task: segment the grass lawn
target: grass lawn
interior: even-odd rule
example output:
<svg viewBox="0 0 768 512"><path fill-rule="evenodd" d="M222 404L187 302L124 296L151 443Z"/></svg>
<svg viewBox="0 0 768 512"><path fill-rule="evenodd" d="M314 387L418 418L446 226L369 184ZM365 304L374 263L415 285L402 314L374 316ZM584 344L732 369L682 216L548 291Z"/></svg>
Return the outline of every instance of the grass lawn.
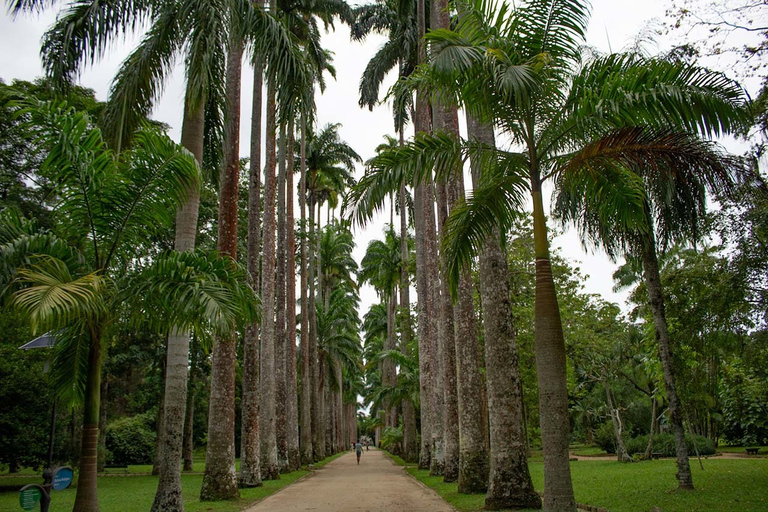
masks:
<svg viewBox="0 0 768 512"><path fill-rule="evenodd" d="M115 512L144 511L150 509L157 487L158 477L146 476L100 476L98 481L100 506L102 512ZM185 498L185 509L189 512L237 512L249 505L266 497L294 482L310 472L306 468L302 470L282 475L280 480L266 481L262 487L240 490L241 498L235 501L217 502L200 502L199 497L203 475L182 474L182 491ZM69 489L53 493L50 512L71 512L75 497L75 483ZM2 492L0 496L0 511L9 511L20 510L18 499L18 492ZM41 483L41 477L19 478L0 477L0 485L34 483ZM319 468L343 454L342 452L315 464L315 468ZM135 473L134 468L146 469L142 466L130 466L130 470Z"/></svg>
<svg viewBox="0 0 768 512"><path fill-rule="evenodd" d="M673 460L660 460L629 464L623 464L611 461L580 461L571 463L572 475L577 502L608 508L612 512L646 512L656 505L666 512L717 512L728 511L751 512L768 512L768 459L736 460L705 459L703 472L694 458L691 462L696 490L691 492L675 492L676 483L675 478L676 467ZM427 470L419 470L415 467L407 467L408 472L434 490L461 512L480 510L484 505L484 495L460 495L457 491L457 484L445 484L440 477L430 477ZM543 463L531 462L530 468L533 481L537 490L543 490Z"/></svg>
<svg viewBox="0 0 768 512"><path fill-rule="evenodd" d="M609 455L602 448L595 446L588 446L584 445L577 447L572 447L572 451L574 455L587 457L592 456L604 456Z"/></svg>

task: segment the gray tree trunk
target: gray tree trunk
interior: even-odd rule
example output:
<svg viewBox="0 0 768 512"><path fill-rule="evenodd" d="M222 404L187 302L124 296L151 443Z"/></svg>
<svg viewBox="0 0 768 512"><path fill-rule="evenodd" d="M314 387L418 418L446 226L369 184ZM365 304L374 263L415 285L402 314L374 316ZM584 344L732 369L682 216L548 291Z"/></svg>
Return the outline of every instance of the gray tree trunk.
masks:
<svg viewBox="0 0 768 512"><path fill-rule="evenodd" d="M606 395L607 404L609 408L610 414L615 436L617 459L620 462L632 462L632 459L629 455L625 446L622 435L623 431L623 426L620 418L620 414L618 408L614 403L608 382L607 380L603 380L603 384Z"/></svg>
<svg viewBox="0 0 768 512"><path fill-rule="evenodd" d="M399 316L401 321L401 350L405 356L410 356L411 330L410 307L410 281L406 264L409 254L407 241L408 235L408 217L405 186L402 186L399 192L400 196L400 215L401 259L402 263L400 281L400 312ZM418 462L418 441L417 436L415 408L412 402L407 399L402 403L403 425L403 459L407 462ZM402 145L402 131L400 135Z"/></svg>
<svg viewBox="0 0 768 512"><path fill-rule="evenodd" d="M266 162L264 176L263 250L262 263L262 325L260 421L260 435L261 475L264 480L279 479L279 471L277 455L276 422L276 395L275 355L276 335L275 308L275 277L276 261L275 256L276 242L275 238L276 222L275 214L276 184L276 135L275 88L274 79L270 78L268 82L266 138Z"/></svg>
<svg viewBox="0 0 768 512"><path fill-rule="evenodd" d="M288 131L287 166L288 171L286 175L286 218L287 240L286 280L287 284L286 293L286 396L286 438L288 457L288 467L291 472L300 469L301 464L299 446L299 429L296 348L296 294L295 290L296 278L295 253L296 252L294 206L294 151L295 141L293 120L291 120Z"/></svg>
<svg viewBox="0 0 768 512"><path fill-rule="evenodd" d="M489 484L485 504L488 510L530 508L541 509L541 500L533 486L528 468L527 447L518 353L515 340L510 299L509 272L500 231L496 230L492 236L487 238L479 257L479 272L484 332L490 439L490 465ZM479 123L467 115L468 136L490 146L495 146L493 127ZM472 163L472 173L474 188L479 187L482 170L476 161Z"/></svg>
<svg viewBox="0 0 768 512"><path fill-rule="evenodd" d="M236 334L231 336L220 337L215 341L212 364L208 438L206 454L206 464L201 491L201 500L206 501L233 499L239 497L235 467L235 392ZM217 250L222 254L236 259L237 244L239 160L240 94L243 44L239 39L232 37L227 60L226 82L227 94L227 114L225 122L224 161L220 182L219 224ZM173 464L178 467L180 454L176 454Z"/></svg>
<svg viewBox="0 0 768 512"><path fill-rule="evenodd" d="M427 262L425 240L428 234L424 211L425 203L425 184L417 184L414 189L414 220L416 236L416 243L418 328L421 408L421 445L419 464L419 469L429 469L431 465L433 437L437 429L434 423L435 413L432 397L434 393L433 362L430 347L432 343L429 318L430 312L430 292L426 266ZM428 95L420 91L416 94L416 115L414 121L414 128L417 133L430 131ZM417 32L418 50L417 65L426 62L426 49L424 38L426 27L426 9L424 0L417 0Z"/></svg>
<svg viewBox="0 0 768 512"><path fill-rule="evenodd" d="M164 410L165 424L164 445L161 449L170 456L164 461L176 461L180 458L181 444L177 430L183 430L184 413L177 410L176 403L186 403L187 387L187 368L189 353L189 332L174 331L168 336L166 365L165 396L169 397L170 407ZM177 210L174 246L177 251L194 250L199 206L199 192L196 188L188 191L187 201ZM161 464L158 486L152 508L153 511L166 510L183 510L183 502L181 492L181 477L179 465L175 464ZM204 111L202 103L194 108L190 104L190 98L186 98L182 127L181 144L194 155L198 163L202 163L203 151Z"/></svg>
<svg viewBox="0 0 768 512"><path fill-rule="evenodd" d="M445 482L456 482L459 478L459 449L460 445L459 434L459 410L457 390L457 370L454 318L454 309L448 284L445 276L441 276L440 317L440 330L439 337L441 341L442 353L443 422L444 454L444 463L443 474ZM448 203L446 187L444 183L440 183L437 187L438 239L443 239L445 222L448 216Z"/></svg>
<svg viewBox="0 0 768 512"><path fill-rule="evenodd" d="M239 481L240 487L253 487L262 485L260 465L259 396L260 374L260 348L259 325L255 322L246 328L243 349L243 366L241 408L241 455ZM262 129L261 131L263 88L263 71L261 66L255 66L253 76L253 96L251 126L250 166L248 208L247 268L251 287L260 293L261 213L261 149Z"/></svg>
<svg viewBox="0 0 768 512"><path fill-rule="evenodd" d="M694 488L688 457L687 447L685 443L681 404L677 391L670 340L667 327L666 317L658 262L656 254L654 234L650 232L641 239L641 250L644 274L659 350L659 356L662 366L664 379L669 405L670 421L675 438L678 488L689 490Z"/></svg>
<svg viewBox="0 0 768 512"><path fill-rule="evenodd" d="M280 472L286 472L288 464L286 418L286 375L287 363L286 314L286 248L287 238L285 212L286 195L285 190L286 160L286 151L287 139L284 126L280 126L279 143L279 167L277 185L277 249L276 272L276 293L275 365L276 434L278 465Z"/></svg>
<svg viewBox="0 0 768 512"><path fill-rule="evenodd" d="M300 262L301 270L301 359L302 365L300 415L300 447L302 464L309 464L313 462L314 454L312 428L312 370L310 340L309 303L313 304L308 297L308 285L310 269L308 265L308 247L311 248L311 238L307 238L306 197L307 192L306 177L306 119L302 115L302 130L300 147L301 157L300 169L301 177L299 196L300 212L300 219L304 236L301 246Z"/></svg>
<svg viewBox="0 0 768 512"><path fill-rule="evenodd" d="M325 429L323 418L321 377L318 356L316 310L315 281L315 272L317 268L317 259L315 253L316 244L315 240L318 235L315 229L315 204L314 197L310 195L309 214L309 224L310 234L308 243L309 247L309 302L308 306L309 328L310 365L311 369L310 373L312 386L312 424L313 446L313 458L316 462L325 458Z"/></svg>

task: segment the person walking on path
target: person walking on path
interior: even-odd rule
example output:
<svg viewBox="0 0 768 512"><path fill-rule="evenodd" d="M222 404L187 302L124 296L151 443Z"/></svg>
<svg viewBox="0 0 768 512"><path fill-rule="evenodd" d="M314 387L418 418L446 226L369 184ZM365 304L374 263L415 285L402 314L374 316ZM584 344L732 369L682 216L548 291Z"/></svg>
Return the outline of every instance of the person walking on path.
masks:
<svg viewBox="0 0 768 512"><path fill-rule="evenodd" d="M359 465L362 452L362 445L358 440L358 442L355 446L357 460L357 464Z"/></svg>

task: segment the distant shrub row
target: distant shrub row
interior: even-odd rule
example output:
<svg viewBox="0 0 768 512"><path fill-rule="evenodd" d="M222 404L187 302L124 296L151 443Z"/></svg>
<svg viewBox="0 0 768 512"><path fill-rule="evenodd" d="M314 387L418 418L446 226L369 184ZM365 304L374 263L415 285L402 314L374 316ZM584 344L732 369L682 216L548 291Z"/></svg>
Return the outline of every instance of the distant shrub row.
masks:
<svg viewBox="0 0 768 512"><path fill-rule="evenodd" d="M676 453L674 435L667 433L654 435L652 452L659 453L664 457L674 457ZM615 439L612 424L606 423L599 428L595 434L595 443L608 453L616 453ZM689 456L695 456L694 441L699 454L704 455L711 455L715 454L715 447L713 442L709 439L703 436L695 435L693 437L685 435L686 443L688 448ZM648 443L649 436L646 434L629 439L625 439L625 445L630 455L639 454L644 454Z"/></svg>

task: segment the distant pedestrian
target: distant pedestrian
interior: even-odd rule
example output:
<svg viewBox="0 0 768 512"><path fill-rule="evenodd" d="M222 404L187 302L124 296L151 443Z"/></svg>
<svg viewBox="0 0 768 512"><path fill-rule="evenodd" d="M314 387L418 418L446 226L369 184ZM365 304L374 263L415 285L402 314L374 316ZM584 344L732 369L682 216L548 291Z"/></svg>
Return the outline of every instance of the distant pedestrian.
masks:
<svg viewBox="0 0 768 512"><path fill-rule="evenodd" d="M355 446L357 460L357 464L359 465L362 452L362 445L358 440L358 442Z"/></svg>

